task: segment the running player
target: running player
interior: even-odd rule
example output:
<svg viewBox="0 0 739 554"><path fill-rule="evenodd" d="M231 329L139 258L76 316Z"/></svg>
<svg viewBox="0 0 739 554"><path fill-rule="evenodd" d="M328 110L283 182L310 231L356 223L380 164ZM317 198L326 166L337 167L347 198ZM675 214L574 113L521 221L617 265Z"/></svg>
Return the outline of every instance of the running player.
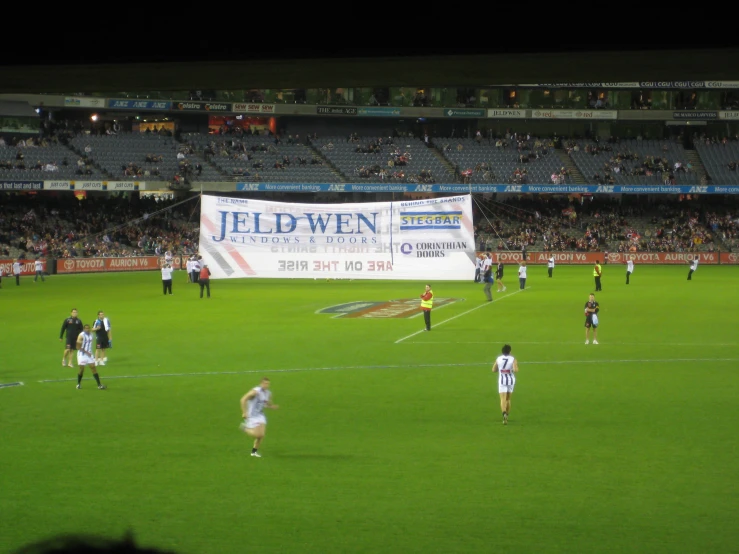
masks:
<svg viewBox="0 0 739 554"><path fill-rule="evenodd" d="M270 379L265 377L261 381L259 386L255 387L242 397L240 402L241 406L243 421L241 425L241 429L254 439L251 456L256 457L261 457L257 451L265 435L267 421L263 411L265 407L277 410L278 406L271 403Z"/></svg>
<svg viewBox="0 0 739 554"><path fill-rule="evenodd" d="M585 305L585 314L586 318L585 323L585 338L586 336L585 345L589 344L589 334L591 327L593 330L593 344L598 344L597 337L598 320L597 315L599 311L599 303L595 300L595 296L592 292L589 296L589 300Z"/></svg>
<svg viewBox="0 0 739 554"><path fill-rule="evenodd" d="M634 263L633 259L629 259L626 263L627 263L626 280L626 285L630 284L630 277L634 270Z"/></svg>
<svg viewBox="0 0 739 554"><path fill-rule="evenodd" d="M692 275L697 269L699 262L699 258L696 256L693 260L689 262L690 266L690 269L688 275L687 280L692 280Z"/></svg>
<svg viewBox="0 0 739 554"><path fill-rule="evenodd" d="M101 383L97 372L95 360L93 356L92 349L93 336L88 325L84 325L83 332L78 336L76 341L79 372L77 378L78 382L76 388L81 390L81 382L84 372L86 366L90 368L97 383L99 389L104 389L107 387Z"/></svg>
<svg viewBox="0 0 739 554"><path fill-rule="evenodd" d="M504 266L503 262L499 259L496 270L497 292L502 292L506 290L506 288L502 281L504 274Z"/></svg>
<svg viewBox="0 0 739 554"><path fill-rule="evenodd" d="M503 424L507 425L511 407L511 396L514 390L515 382L516 381L515 374L518 370L518 364L516 359L510 355L512 346L505 344L502 349L502 354L496 360L492 369L493 373L499 373L498 385L499 385L500 404L503 417Z"/></svg>

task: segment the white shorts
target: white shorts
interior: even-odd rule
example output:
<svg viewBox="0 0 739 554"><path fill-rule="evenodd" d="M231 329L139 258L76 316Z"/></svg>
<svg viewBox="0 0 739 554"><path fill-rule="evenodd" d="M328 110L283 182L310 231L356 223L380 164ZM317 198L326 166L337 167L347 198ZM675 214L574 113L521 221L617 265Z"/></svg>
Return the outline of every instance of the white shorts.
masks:
<svg viewBox="0 0 739 554"><path fill-rule="evenodd" d="M92 365L96 364L94 358L85 354L78 350L77 355L78 366L83 366Z"/></svg>
<svg viewBox="0 0 739 554"><path fill-rule="evenodd" d="M245 427L250 429L258 427L260 425L266 425L267 421L265 415L255 416L256 417L247 418Z"/></svg>
<svg viewBox="0 0 739 554"><path fill-rule="evenodd" d="M511 385L505 385L499 384L499 393L512 393L514 390L515 384Z"/></svg>

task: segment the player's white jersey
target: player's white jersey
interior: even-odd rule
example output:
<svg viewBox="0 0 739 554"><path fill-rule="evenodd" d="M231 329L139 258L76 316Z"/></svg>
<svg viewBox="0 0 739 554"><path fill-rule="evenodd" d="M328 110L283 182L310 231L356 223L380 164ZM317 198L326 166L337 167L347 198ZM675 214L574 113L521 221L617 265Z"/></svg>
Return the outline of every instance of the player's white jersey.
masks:
<svg viewBox="0 0 739 554"><path fill-rule="evenodd" d="M41 261L37 260L36 262L35 260L35 271L40 272L38 271L43 271L43 264Z"/></svg>
<svg viewBox="0 0 739 554"><path fill-rule="evenodd" d="M634 264L633 260L628 260L627 263L627 270L630 274L631 273L634 271Z"/></svg>
<svg viewBox="0 0 739 554"><path fill-rule="evenodd" d="M499 385L504 386L510 386L515 385L515 375L513 371L514 363L514 357L509 355L501 355L496 360L499 376Z"/></svg>
<svg viewBox="0 0 739 554"><path fill-rule="evenodd" d="M82 341L81 345L80 352L92 353L92 345L93 337L92 333L87 333L83 332L78 336L82 337Z"/></svg>
<svg viewBox="0 0 739 554"><path fill-rule="evenodd" d="M527 278L527 266L525 266L521 265L519 268L519 278Z"/></svg>
<svg viewBox="0 0 739 554"><path fill-rule="evenodd" d="M492 263L492 259L488 257L486 257L483 261L483 270L486 271L487 271L487 269L491 267Z"/></svg>
<svg viewBox="0 0 739 554"><path fill-rule="evenodd" d="M264 415L263 411L266 403L271 399L271 393L269 390L265 390L260 387L255 387L252 389L258 393L248 401L247 416L249 418L259 417Z"/></svg>
<svg viewBox="0 0 739 554"><path fill-rule="evenodd" d="M171 280L172 278L172 268L164 267L161 270L162 276L162 280Z"/></svg>
<svg viewBox="0 0 739 554"><path fill-rule="evenodd" d="M700 259L696 258L692 260L691 264L691 268L693 271L697 270L698 264L699 264L699 260Z"/></svg>
<svg viewBox="0 0 739 554"><path fill-rule="evenodd" d="M550 257L548 261L548 268L554 268L555 264L555 262L554 257Z"/></svg>

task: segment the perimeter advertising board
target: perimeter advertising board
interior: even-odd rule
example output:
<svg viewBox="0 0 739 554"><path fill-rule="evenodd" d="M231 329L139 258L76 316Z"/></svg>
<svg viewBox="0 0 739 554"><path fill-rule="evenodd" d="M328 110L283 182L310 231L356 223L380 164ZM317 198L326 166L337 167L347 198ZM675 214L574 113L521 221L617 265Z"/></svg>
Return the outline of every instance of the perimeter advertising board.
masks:
<svg viewBox="0 0 739 554"><path fill-rule="evenodd" d="M13 277L13 263L17 260L9 259L0 259L0 269L2 269L2 277ZM25 259L21 261L21 276L35 275L35 262ZM47 265L45 260L42 260L44 273L47 272Z"/></svg>

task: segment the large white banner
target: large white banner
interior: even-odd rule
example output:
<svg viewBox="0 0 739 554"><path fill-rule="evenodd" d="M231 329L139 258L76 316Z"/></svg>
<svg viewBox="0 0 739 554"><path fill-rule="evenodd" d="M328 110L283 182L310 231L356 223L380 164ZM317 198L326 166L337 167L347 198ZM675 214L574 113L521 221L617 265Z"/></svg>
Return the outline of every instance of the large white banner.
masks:
<svg viewBox="0 0 739 554"><path fill-rule="evenodd" d="M214 279L251 277L274 278L327 278L396 279L422 281L445 280L470 280L474 274L475 252L470 195L452 197L412 201L341 204L311 204L283 203L248 199L203 196L201 201L200 252Z"/></svg>

